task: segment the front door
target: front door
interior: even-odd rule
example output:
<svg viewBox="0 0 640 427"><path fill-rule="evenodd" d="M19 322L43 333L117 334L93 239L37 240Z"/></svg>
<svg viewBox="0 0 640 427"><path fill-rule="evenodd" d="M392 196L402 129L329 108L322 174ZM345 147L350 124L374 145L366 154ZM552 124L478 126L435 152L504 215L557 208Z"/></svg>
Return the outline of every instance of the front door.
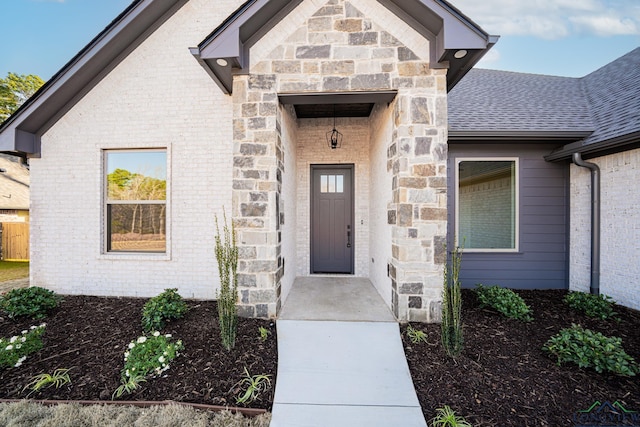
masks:
<svg viewBox="0 0 640 427"><path fill-rule="evenodd" d="M312 186L311 191L312 197L311 234L311 273L340 273L353 274L354 235L353 224L353 165L312 165Z"/></svg>

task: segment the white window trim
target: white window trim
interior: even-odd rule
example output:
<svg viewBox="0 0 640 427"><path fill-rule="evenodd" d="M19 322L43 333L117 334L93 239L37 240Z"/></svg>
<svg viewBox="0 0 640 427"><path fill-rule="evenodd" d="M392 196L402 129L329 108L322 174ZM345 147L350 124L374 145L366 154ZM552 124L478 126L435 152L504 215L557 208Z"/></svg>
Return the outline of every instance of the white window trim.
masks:
<svg viewBox="0 0 640 427"><path fill-rule="evenodd" d="M520 251L519 247L520 227L520 205L519 201L520 189L519 157L460 157L455 159L455 181L454 185L455 191L455 223L454 227L455 231L454 235L455 239L454 243L455 247L460 247L461 243L458 241L459 231L459 208L460 204L459 195L459 163L466 161L513 161L515 165L515 201L515 231L514 248L498 248L494 249L488 248L484 249L480 248L462 248L462 252L477 253L516 253Z"/></svg>
<svg viewBox="0 0 640 427"><path fill-rule="evenodd" d="M97 145L97 154L101 165L99 182L101 198L100 219L100 250L97 258L109 260L145 261L149 260L154 261L168 261L172 259L171 252L172 246L171 231L172 221L171 196L172 192L171 143L164 146L156 144L141 144L135 147L126 147L108 144L110 145ZM139 152L147 150L162 150L166 152L166 171L167 175L165 203L166 207L165 214L166 216L165 221L166 245L165 252L123 252L125 251L111 252L107 252L107 238L106 234L107 226L107 195L105 181L107 173L107 168L106 153L111 151L128 152Z"/></svg>

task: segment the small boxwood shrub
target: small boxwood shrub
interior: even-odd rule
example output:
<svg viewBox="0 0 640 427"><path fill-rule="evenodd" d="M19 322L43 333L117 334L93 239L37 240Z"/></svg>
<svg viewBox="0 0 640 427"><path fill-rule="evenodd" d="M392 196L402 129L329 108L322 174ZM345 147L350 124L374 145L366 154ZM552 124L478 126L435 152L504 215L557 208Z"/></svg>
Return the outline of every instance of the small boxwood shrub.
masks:
<svg viewBox="0 0 640 427"><path fill-rule="evenodd" d="M35 287L13 289L0 298L0 308L7 313L8 317L13 318L25 316L35 319L41 319L46 317L48 311L57 307L60 299L54 292L40 287L34 286Z"/></svg>
<svg viewBox="0 0 640 427"><path fill-rule="evenodd" d="M152 298L144 305L142 313L142 322L143 328L146 332L161 330L170 319L179 319L187 312L188 308L181 296L177 292L177 288L171 289L167 289L162 293L157 296Z"/></svg>
<svg viewBox="0 0 640 427"><path fill-rule="evenodd" d="M622 346L622 339L618 337L607 337L598 332L583 328L579 325L573 324L571 328L562 329L559 333L550 338L543 346L543 350L557 358L558 364L567 363L573 363L582 368L594 368L599 374L606 371L625 376L633 376L640 371L634 359L625 352Z"/></svg>
<svg viewBox="0 0 640 427"><path fill-rule="evenodd" d="M581 292L570 292L565 296L563 300L567 304L573 309L583 313L590 317L604 320L616 316L614 309L614 303L611 297L604 295L599 295Z"/></svg>
<svg viewBox="0 0 640 427"><path fill-rule="evenodd" d="M507 317L527 322L533 320L530 308L521 297L512 290L495 285L486 287L481 284L478 284L475 291L481 306L485 307L489 307L501 313Z"/></svg>

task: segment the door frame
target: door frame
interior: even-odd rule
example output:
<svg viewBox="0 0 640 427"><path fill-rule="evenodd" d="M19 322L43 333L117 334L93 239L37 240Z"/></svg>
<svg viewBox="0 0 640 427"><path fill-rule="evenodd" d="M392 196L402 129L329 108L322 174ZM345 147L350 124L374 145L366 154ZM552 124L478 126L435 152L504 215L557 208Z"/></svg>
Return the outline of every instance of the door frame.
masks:
<svg viewBox="0 0 640 427"><path fill-rule="evenodd" d="M315 163L310 165L310 178L309 182L310 188L310 195L309 206L310 212L309 235L309 247L310 261L309 259L310 274L324 274L314 272L314 239L313 235L314 225L314 202L315 198L314 183L314 171L318 169L348 169L351 176L351 192L350 196L351 200L350 218L351 226L351 247L352 253L350 267L351 273L338 273L345 274L355 275L356 234L355 231L356 226L355 221L355 164L351 163L339 164L317 164Z"/></svg>

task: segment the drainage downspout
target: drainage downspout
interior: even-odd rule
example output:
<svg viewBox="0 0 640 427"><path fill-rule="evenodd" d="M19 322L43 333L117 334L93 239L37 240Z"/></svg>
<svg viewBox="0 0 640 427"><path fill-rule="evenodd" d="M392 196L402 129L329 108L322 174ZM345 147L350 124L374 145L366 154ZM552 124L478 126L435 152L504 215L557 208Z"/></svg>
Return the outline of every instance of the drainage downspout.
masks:
<svg viewBox="0 0 640 427"><path fill-rule="evenodd" d="M584 167L590 169L591 173L591 266L590 289L591 294L598 295L600 290L600 168L594 163L583 161L580 153L574 153L572 159L574 164L580 167Z"/></svg>

